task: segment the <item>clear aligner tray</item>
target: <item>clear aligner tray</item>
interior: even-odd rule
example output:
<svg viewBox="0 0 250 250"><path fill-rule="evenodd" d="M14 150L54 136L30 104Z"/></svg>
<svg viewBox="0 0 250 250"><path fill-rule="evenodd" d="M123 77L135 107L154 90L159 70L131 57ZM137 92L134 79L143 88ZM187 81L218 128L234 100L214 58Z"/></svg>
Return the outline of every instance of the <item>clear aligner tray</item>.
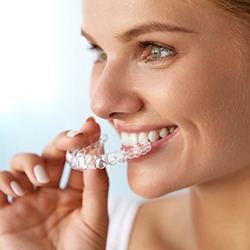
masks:
<svg viewBox="0 0 250 250"><path fill-rule="evenodd" d="M142 144L138 144L135 146L124 147L121 149L114 152L108 153L102 153L104 148L104 144L108 139L107 135L104 135L99 138L99 140L93 143L87 147L81 149L77 149L73 151L67 151L66 156L66 161L71 168L76 170L80 170L101 169L106 168L108 165L113 166L119 163L124 163L129 159L133 159L146 154L151 150L151 142L146 142Z"/></svg>

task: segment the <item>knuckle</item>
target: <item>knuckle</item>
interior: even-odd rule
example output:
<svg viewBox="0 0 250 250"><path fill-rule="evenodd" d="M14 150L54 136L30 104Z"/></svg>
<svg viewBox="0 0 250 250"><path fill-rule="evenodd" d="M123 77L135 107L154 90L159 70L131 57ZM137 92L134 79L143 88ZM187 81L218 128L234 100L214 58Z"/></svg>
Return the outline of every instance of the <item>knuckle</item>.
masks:
<svg viewBox="0 0 250 250"><path fill-rule="evenodd" d="M12 169L19 168L21 166L27 166L42 162L42 158L38 155L33 153L20 153L13 156L10 161L10 168Z"/></svg>
<svg viewBox="0 0 250 250"><path fill-rule="evenodd" d="M0 171L0 182L2 182L4 180L12 178L12 174L8 171L6 170L2 170L4 171Z"/></svg>

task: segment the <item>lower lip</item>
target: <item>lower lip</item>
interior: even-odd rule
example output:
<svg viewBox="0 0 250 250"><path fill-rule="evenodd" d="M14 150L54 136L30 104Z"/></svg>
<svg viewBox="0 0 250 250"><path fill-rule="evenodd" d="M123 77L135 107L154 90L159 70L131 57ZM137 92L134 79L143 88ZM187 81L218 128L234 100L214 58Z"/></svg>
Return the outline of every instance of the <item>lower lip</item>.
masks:
<svg viewBox="0 0 250 250"><path fill-rule="evenodd" d="M137 158L127 160L130 162L135 162L143 160L147 157L154 153L156 151L160 148L164 146L170 142L180 130L179 127L177 127L174 132L169 135L166 137L155 142L152 142L151 145L152 148L151 148L150 152L149 152L145 155L140 156Z"/></svg>

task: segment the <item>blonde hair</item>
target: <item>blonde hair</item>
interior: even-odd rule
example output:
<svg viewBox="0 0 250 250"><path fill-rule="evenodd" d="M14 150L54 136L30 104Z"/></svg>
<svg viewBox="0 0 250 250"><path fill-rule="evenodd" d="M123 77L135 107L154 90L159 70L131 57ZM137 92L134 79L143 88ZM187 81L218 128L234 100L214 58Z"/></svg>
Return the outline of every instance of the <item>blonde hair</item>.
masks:
<svg viewBox="0 0 250 250"><path fill-rule="evenodd" d="M236 26L238 27L234 27L234 33L236 41L236 45L240 45L242 48L242 52L245 52L246 56L247 54L249 59L250 57L250 0L202 0L202 3L212 11L217 12L221 14L226 15L233 17L237 20L239 25ZM242 35L241 37L236 34L243 34L244 39L242 39ZM240 37L240 39L236 39ZM191 1L193 0L188 0Z"/></svg>
<svg viewBox="0 0 250 250"><path fill-rule="evenodd" d="M250 0L205 0L210 3L211 3L214 7L233 15L239 19L239 20L244 22L250 29Z"/></svg>

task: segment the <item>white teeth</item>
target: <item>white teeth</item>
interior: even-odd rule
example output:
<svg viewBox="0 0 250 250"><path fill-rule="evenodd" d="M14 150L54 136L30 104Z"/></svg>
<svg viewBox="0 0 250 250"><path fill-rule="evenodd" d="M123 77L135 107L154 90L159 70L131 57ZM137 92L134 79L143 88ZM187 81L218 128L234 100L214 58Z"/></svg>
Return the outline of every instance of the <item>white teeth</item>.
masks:
<svg viewBox="0 0 250 250"><path fill-rule="evenodd" d="M148 140L148 135L145 133L143 132L139 134L139 143L142 144L147 142Z"/></svg>
<svg viewBox="0 0 250 250"><path fill-rule="evenodd" d="M131 133L129 137L130 141L130 145L134 145L138 144L139 140L138 142L138 135L134 133L132 133L132 135Z"/></svg>
<svg viewBox="0 0 250 250"><path fill-rule="evenodd" d="M123 145L128 146L130 145L129 134L127 133L123 133L125 132L121 133L121 140Z"/></svg>
<svg viewBox="0 0 250 250"><path fill-rule="evenodd" d="M163 128L160 132L159 136L162 138L164 138L169 135L169 133L167 129L168 128Z"/></svg>
<svg viewBox="0 0 250 250"><path fill-rule="evenodd" d="M154 130L149 132L150 133L142 132L138 134L134 133L129 134L131 133L122 132L121 135L121 140L123 145L126 146L134 146L138 144L143 144L149 141L152 142L154 142L160 139L161 137L162 139L164 138L175 131L176 127L174 127L174 126L169 129L167 128L163 128L159 131Z"/></svg>
<svg viewBox="0 0 250 250"><path fill-rule="evenodd" d="M157 131L150 131L148 137L150 141L150 142L154 142L158 140L159 139L159 135Z"/></svg>
<svg viewBox="0 0 250 250"><path fill-rule="evenodd" d="M171 135L174 131L175 131L176 127L171 127L169 131Z"/></svg>

